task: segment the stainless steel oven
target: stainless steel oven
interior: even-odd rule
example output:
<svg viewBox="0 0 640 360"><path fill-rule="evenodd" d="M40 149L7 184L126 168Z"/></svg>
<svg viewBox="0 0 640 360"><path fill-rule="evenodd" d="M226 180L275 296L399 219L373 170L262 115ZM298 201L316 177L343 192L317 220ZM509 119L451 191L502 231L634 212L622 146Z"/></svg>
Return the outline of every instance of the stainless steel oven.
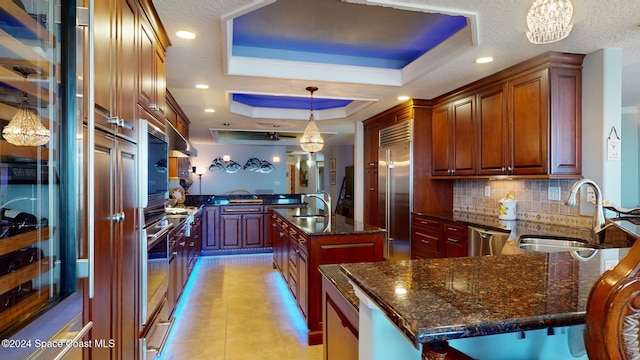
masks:
<svg viewBox="0 0 640 360"><path fill-rule="evenodd" d="M142 273L143 282L142 287L142 298L146 300L146 306L143 306L142 319L142 324L148 324L152 316L157 312L162 301L166 294L168 283L169 245L169 230L172 226L164 216L159 220L144 228L143 233L146 239L146 253L144 253L143 264L147 264Z"/></svg>
<svg viewBox="0 0 640 360"><path fill-rule="evenodd" d="M143 238L146 242L146 251L142 251L142 302L141 321L144 326L144 335L140 340L140 359L153 358L159 354L165 342L173 322L170 318L165 304L169 278L169 231L172 225L165 216L147 225L142 232Z"/></svg>

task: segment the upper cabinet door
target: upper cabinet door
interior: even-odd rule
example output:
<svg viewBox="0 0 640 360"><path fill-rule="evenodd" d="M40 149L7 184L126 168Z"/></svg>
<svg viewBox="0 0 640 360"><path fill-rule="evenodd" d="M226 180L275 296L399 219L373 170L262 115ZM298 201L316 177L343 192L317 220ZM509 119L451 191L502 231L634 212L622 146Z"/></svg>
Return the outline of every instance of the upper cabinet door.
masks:
<svg viewBox="0 0 640 360"><path fill-rule="evenodd" d="M432 175L442 175L446 176L451 175L451 168L452 148L451 146L453 139L451 139L452 134L450 116L451 118L451 107L450 103L446 103L433 108L432 122Z"/></svg>
<svg viewBox="0 0 640 360"><path fill-rule="evenodd" d="M549 71L550 101L550 146L551 150L549 171L551 175L581 174L582 166L582 133L581 129L582 121L581 109L582 105L582 74L580 69L552 68Z"/></svg>
<svg viewBox="0 0 640 360"><path fill-rule="evenodd" d="M478 103L477 108L478 168L478 175L500 175L508 173L510 166L507 140L508 124L507 101L507 88L506 84L500 84L479 92L477 96Z"/></svg>
<svg viewBox="0 0 640 360"><path fill-rule="evenodd" d="M144 20L144 15L140 14L139 21L140 23L139 30L139 87L138 100L139 104L151 111L151 105L155 103L155 54L154 43L155 43L153 31L149 24Z"/></svg>
<svg viewBox="0 0 640 360"><path fill-rule="evenodd" d="M452 170L451 175L474 175L475 153L475 95L471 95L463 99L454 102L452 106L453 115L451 119L453 132L453 161L451 166Z"/></svg>
<svg viewBox="0 0 640 360"><path fill-rule="evenodd" d="M514 175L525 174L547 174L548 95L547 72L546 69L518 77L508 83L509 99L509 112L510 146L512 153L512 166Z"/></svg>

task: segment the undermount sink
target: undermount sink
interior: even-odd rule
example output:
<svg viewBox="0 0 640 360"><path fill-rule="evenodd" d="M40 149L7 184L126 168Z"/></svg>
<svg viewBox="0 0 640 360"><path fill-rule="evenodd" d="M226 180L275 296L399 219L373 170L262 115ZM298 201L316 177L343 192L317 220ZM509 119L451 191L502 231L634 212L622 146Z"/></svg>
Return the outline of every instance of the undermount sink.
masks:
<svg viewBox="0 0 640 360"><path fill-rule="evenodd" d="M325 218L325 215L321 214L302 214L298 215L293 215L294 218Z"/></svg>
<svg viewBox="0 0 640 360"><path fill-rule="evenodd" d="M529 236L521 236L518 242L517 246L522 249L537 252L556 252L579 251L588 251L597 249L597 247L582 239L564 238L539 237Z"/></svg>

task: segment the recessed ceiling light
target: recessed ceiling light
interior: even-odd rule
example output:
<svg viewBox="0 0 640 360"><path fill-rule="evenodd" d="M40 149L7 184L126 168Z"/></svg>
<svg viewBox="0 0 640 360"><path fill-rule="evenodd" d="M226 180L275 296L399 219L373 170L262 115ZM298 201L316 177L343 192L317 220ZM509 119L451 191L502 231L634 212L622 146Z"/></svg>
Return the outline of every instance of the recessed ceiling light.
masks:
<svg viewBox="0 0 640 360"><path fill-rule="evenodd" d="M481 57L477 59L476 58L475 63L482 64L492 62L494 60L493 57Z"/></svg>
<svg viewBox="0 0 640 360"><path fill-rule="evenodd" d="M210 108L206 108L204 111L208 113L212 113L215 112L215 109Z"/></svg>
<svg viewBox="0 0 640 360"><path fill-rule="evenodd" d="M401 96L399 96L396 98L400 101L405 101L410 99L410 97L405 95Z"/></svg>
<svg viewBox="0 0 640 360"><path fill-rule="evenodd" d="M194 33L187 31L177 31L176 34L178 37L191 40L191 39L195 39L196 35Z"/></svg>
<svg viewBox="0 0 640 360"><path fill-rule="evenodd" d="M208 85L204 84L196 84L195 87L199 89L208 89L209 87Z"/></svg>

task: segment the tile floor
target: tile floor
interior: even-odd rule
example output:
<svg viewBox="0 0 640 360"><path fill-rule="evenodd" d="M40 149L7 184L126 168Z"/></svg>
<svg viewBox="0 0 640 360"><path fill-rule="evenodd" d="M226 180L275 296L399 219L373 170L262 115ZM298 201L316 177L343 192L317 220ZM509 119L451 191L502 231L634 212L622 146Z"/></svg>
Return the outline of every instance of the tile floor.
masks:
<svg viewBox="0 0 640 360"><path fill-rule="evenodd" d="M284 281L278 271L272 268L272 254L251 255L209 256L200 258L183 294L176 312L177 318L162 355L161 360L205 359L210 360L239 360L243 359L280 360L320 360L324 357L322 345L308 347L306 343L306 326Z"/></svg>

